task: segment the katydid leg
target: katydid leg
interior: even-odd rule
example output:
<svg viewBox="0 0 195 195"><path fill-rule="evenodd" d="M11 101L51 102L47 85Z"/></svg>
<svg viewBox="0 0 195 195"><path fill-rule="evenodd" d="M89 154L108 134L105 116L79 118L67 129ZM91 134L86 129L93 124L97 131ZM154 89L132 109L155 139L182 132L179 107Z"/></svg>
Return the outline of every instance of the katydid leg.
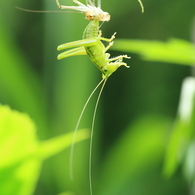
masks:
<svg viewBox="0 0 195 195"><path fill-rule="evenodd" d="M82 46L87 47L91 46L96 45L97 41L98 41L97 38L91 38L87 39L83 39L78 41L75 41L63 44L58 46L57 49L58 51L69 48L76 47L80 47Z"/></svg>
<svg viewBox="0 0 195 195"><path fill-rule="evenodd" d="M87 54L84 47L77 47L79 48L75 48L64 52L58 55L57 58L59 60L67 57L79 55L86 55Z"/></svg>

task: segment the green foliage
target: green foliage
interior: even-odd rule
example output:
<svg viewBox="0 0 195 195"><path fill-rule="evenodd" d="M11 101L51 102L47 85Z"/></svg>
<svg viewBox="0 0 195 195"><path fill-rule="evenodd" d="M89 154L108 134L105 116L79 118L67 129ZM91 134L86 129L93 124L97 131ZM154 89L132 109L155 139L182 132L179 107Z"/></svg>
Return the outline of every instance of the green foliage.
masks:
<svg viewBox="0 0 195 195"><path fill-rule="evenodd" d="M174 63L184 65L188 65L195 66L195 45L187 41L179 39L171 39L167 42L156 41L142 40L116 40L114 45L113 45L112 49L121 51L126 52L130 52L138 54L140 54L143 60L152 61L171 63Z"/></svg>
<svg viewBox="0 0 195 195"><path fill-rule="evenodd" d="M190 185L194 186L195 177L194 154L193 156L194 147L195 111L195 80L192 76L192 78L188 78L183 81L183 86L180 101L178 113L173 123L172 132L166 152L165 158L164 171L164 175L167 177L173 176L176 171L181 163L183 163L184 173ZM183 65L188 65L195 66L195 45L189 42L183 40L177 39L171 39L169 42L165 43L158 41L152 41L130 40L117 40L112 48L115 50L119 50L125 52L131 52L136 53L141 55L142 59L150 61L157 61L162 62L173 63ZM191 190L195 192L195 188L193 186Z"/></svg>
<svg viewBox="0 0 195 195"><path fill-rule="evenodd" d="M186 1L180 0L174 5L172 0L158 1L149 0L143 3L145 7L145 13L141 14L139 5L136 1L102 1L102 8L111 14L111 20L100 27L104 37L109 38L113 33L118 32L112 48L115 53L109 50L111 57L119 55L116 51L132 53L132 59L125 61L132 67L128 70L120 69L109 78L101 99L96 121L92 157L92 181L94 194L105 195L131 194L148 195L170 195L175 194L179 195L188 194L188 190L194 193L195 168L194 155L195 146L194 135L194 126L195 110L194 105L186 122L180 115L185 111L177 111L179 95L182 81L190 74L189 68L193 67L195 63L195 47L190 41L189 35L194 33L190 31L192 18L194 14L195 0ZM18 112L4 106L0 106L0 131L1 135L0 150L1 157L0 164L0 194L5 195L41 195L45 194L50 195L60 194L71 195L89 195L88 170L88 162L89 146L84 142L79 143L75 148L73 169L75 178L73 182L69 180L69 151L64 149L70 146L72 134L66 132L73 131L80 112L88 96L101 78L101 74L86 56L68 58L61 61L56 60L57 53L56 48L60 44L81 39L83 31L88 23L81 14L69 13L28 13L14 8L18 6L34 10L58 10L55 0L31 1L20 0L16 1L0 1L0 35L1 39L0 50L0 103L8 105ZM91 102L81 122L81 128L90 127L94 108L95 97ZM85 139L89 136L86 129L78 132L77 141ZM62 5L74 5L71 0L61 0ZM140 55L145 62L136 59L134 53ZM180 37L180 39L170 39L170 37ZM169 39L168 42L157 41ZM25 114L20 113L27 113L34 122ZM165 180L164 175L170 179Z"/></svg>
<svg viewBox="0 0 195 195"><path fill-rule="evenodd" d="M34 191L34 187L39 175L40 167L41 164L40 159L36 159L34 156L35 151L37 151L38 146L38 142L36 138L35 131L35 126L34 124L27 115L18 113L17 111L11 111L9 107L0 105L0 135L1 133L0 150L1 159L0 166L0 187L2 195L10 195L14 194L19 195L25 195L30 194Z"/></svg>
<svg viewBox="0 0 195 195"><path fill-rule="evenodd" d="M195 79L193 78L186 78L183 83L178 112L177 116L173 124L172 133L166 154L164 171L165 175L170 177L176 170L181 162L189 165L185 167L185 173L187 178L190 182L191 183L194 179L195 173L194 168L195 167L190 165L194 164L194 162L191 152L193 144L194 146L195 124Z"/></svg>
<svg viewBox="0 0 195 195"><path fill-rule="evenodd" d="M19 112L11 110L8 106L4 106L0 105L0 154L1 158L0 167L0 183L1 195L29 195L33 193L39 176L40 170L41 165L43 160L49 157L58 153L71 145L72 138L72 134L62 135L43 142L39 142L36 136L36 129L34 124L31 120L28 115L19 113ZM88 130L83 130L78 132L76 142L88 138Z"/></svg>

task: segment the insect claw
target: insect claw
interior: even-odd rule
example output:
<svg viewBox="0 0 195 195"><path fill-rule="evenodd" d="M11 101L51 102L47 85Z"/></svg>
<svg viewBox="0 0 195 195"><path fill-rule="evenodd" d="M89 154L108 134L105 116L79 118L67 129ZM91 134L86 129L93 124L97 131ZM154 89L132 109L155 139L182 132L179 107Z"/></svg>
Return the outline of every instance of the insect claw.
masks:
<svg viewBox="0 0 195 195"><path fill-rule="evenodd" d="M126 55L123 55L120 57L129 59L132 58Z"/></svg>
<svg viewBox="0 0 195 195"><path fill-rule="evenodd" d="M111 42L114 38L115 39L116 32L111 36L110 40Z"/></svg>
<svg viewBox="0 0 195 195"><path fill-rule="evenodd" d="M122 66L123 64L126 68L130 68L130 66L129 66L125 63L121 63Z"/></svg>
<svg viewBox="0 0 195 195"><path fill-rule="evenodd" d="M115 40L116 31L111 37L111 42L114 38Z"/></svg>

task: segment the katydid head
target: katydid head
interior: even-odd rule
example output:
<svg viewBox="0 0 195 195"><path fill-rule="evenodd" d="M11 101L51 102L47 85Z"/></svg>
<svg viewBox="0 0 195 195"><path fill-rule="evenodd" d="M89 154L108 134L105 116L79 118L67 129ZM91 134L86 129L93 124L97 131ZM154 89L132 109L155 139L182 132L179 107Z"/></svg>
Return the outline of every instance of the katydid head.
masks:
<svg viewBox="0 0 195 195"><path fill-rule="evenodd" d="M116 71L119 67L118 65L108 65L104 67L103 66L102 73L102 77L103 79L107 79L112 73Z"/></svg>
<svg viewBox="0 0 195 195"><path fill-rule="evenodd" d="M105 79L106 79L113 73L121 66L123 65L124 66L128 68L130 67L126 64L127 63L122 62L122 58L124 57L129 59L131 57L129 57L125 55L126 56L118 56L121 57L120 59L114 62L110 63L109 63L101 69L102 74L102 78Z"/></svg>

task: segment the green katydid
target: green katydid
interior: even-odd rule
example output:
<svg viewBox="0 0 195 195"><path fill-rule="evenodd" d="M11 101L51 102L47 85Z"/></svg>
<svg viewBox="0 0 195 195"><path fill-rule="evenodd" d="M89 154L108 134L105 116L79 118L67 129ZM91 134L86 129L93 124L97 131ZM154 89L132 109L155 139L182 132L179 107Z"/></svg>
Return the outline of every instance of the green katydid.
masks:
<svg viewBox="0 0 195 195"><path fill-rule="evenodd" d="M91 98L95 92L99 87L102 84L95 106L92 122L91 137L90 142L89 165L89 173L90 191L90 195L92 195L92 180L91 176L92 146L93 135L95 119L97 109L100 98L101 95L107 80L111 74L117 70L120 66L124 66L128 68L127 64L123 62L123 58L131 58L126 55L121 55L113 58L109 58L110 54L105 52L113 45L113 41L115 37L115 33L109 38L103 38L102 33L99 29L99 22L109 21L110 17L109 13L105 12L101 9L101 0L97 0L97 8L95 4L95 0L86 0L86 6L77 0L71 0L79 6L66 6L60 5L59 0L55 0L57 4L60 9L64 9L75 10L81 13L85 13L86 19L90 21L88 25L85 29L83 35L83 39L81 40L71 42L63 44L58 46L57 50L62 50L66 49L73 48L62 53L57 56L59 60L67 57L79 55L88 55L90 59L102 73L102 79L95 88L90 95L87 100L82 110L78 120L76 126L73 137L71 149L70 160L70 178L73 179L73 167L72 169L73 159L74 144L76 135L81 119L88 104ZM44 13L49 11L37 11L29 10L18 7L15 7L24 11ZM141 0L138 0L142 9L142 13L144 12L144 8ZM107 47L100 41L104 41L109 43Z"/></svg>
<svg viewBox="0 0 195 195"><path fill-rule="evenodd" d="M73 180L72 166L74 145L77 130L82 117L86 107L88 103L92 96L99 86L103 83L101 88L97 99L93 116L92 125L90 144L89 165L89 172L90 190L90 194L92 195L92 184L91 171L92 149L92 142L94 126L96 112L100 97L106 82L110 75L117 70L120 66L124 66L128 68L127 64L123 62L123 58L131 58L126 55L121 55L113 58L109 58L110 54L105 52L113 45L113 41L116 33L114 33L110 39L102 37L102 33L99 29L99 21L109 21L110 17L109 13L105 12L101 9L101 0L98 0L96 8L94 0L86 0L86 6L77 0L71 0L79 6L68 6L60 5L59 0L55 0L57 4L60 9L66 9L75 10L84 13L86 17L86 19L90 21L88 25L85 29L83 35L83 39L81 40L71 42L60 45L57 49L58 51L66 49L73 48L62 53L57 56L59 60L67 57L79 55L88 55L90 59L102 73L102 79L99 83L95 88L87 100L83 108L77 123L74 133L72 145L71 149L70 164L70 176ZM141 0L138 0L141 6L143 13L144 9ZM104 41L109 43L107 47L100 41Z"/></svg>

